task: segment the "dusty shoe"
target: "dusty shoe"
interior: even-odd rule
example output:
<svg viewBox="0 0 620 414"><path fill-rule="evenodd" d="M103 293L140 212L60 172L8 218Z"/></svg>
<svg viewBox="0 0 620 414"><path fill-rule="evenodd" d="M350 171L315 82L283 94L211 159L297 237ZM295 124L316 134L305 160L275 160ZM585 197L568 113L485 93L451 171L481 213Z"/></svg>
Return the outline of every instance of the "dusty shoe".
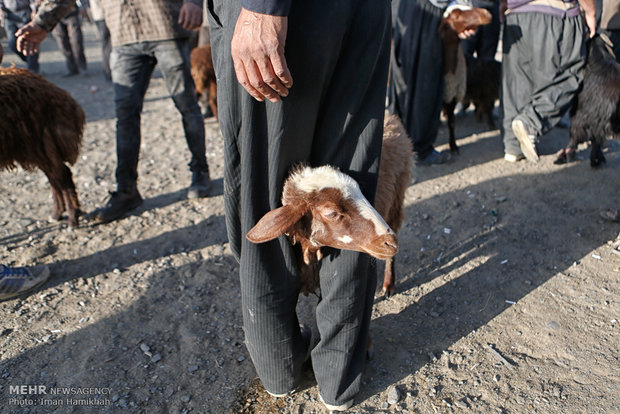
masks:
<svg viewBox="0 0 620 414"><path fill-rule="evenodd" d="M205 197L209 195L212 187L212 183L210 179L208 170L204 171L194 171L192 174L192 179L191 184L188 190L187 197L189 199L193 199L198 198Z"/></svg>
<svg viewBox="0 0 620 414"><path fill-rule="evenodd" d="M520 144L522 152L528 160L537 162L539 158L538 152L536 146L537 137L524 122L519 119L512 120L512 128Z"/></svg>
<svg viewBox="0 0 620 414"><path fill-rule="evenodd" d="M526 157L522 154L513 154L505 153L504 158L507 161L513 163L515 163L524 159Z"/></svg>
<svg viewBox="0 0 620 414"><path fill-rule="evenodd" d="M94 216L95 219L104 223L113 221L121 217L130 211L136 208L142 204L143 200L138 191L135 190L131 192L110 192L110 198L105 207L97 211Z"/></svg>
<svg viewBox="0 0 620 414"><path fill-rule="evenodd" d="M319 392L319 396L320 400L323 404L329 411L333 411L338 412L345 411L350 408L353 404L353 400L349 400L349 401L343 404L339 405L334 405L326 403L323 398Z"/></svg>
<svg viewBox="0 0 620 414"><path fill-rule="evenodd" d="M0 265L0 300L4 300L12 298L24 293L37 287L44 283L50 276L50 271L48 267L43 265L28 267L9 267L4 265Z"/></svg>

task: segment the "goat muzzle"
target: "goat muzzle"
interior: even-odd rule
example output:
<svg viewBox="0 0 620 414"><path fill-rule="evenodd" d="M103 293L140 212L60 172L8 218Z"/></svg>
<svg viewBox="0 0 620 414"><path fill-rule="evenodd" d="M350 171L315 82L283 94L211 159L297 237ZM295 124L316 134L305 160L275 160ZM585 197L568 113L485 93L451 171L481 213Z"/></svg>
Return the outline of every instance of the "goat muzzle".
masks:
<svg viewBox="0 0 620 414"><path fill-rule="evenodd" d="M365 247L364 245L364 251L374 257L381 260L385 260L395 256L398 251L398 241L394 233L391 232L378 237L377 237L369 242Z"/></svg>

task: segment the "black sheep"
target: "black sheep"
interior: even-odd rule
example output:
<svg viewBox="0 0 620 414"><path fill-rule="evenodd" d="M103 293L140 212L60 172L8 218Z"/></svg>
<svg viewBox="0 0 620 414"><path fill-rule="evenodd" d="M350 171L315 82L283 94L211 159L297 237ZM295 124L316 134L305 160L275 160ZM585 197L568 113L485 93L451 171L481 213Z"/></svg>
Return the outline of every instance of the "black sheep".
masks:
<svg viewBox="0 0 620 414"><path fill-rule="evenodd" d="M597 35L588 42L588 55L583 84L571 111L570 144L558 154L555 164L563 164L574 160L578 144L589 140L592 146L590 156L590 164L592 168L597 168L606 162L602 149L608 136L618 138L620 134L620 65L615 60L609 39L603 35Z"/></svg>

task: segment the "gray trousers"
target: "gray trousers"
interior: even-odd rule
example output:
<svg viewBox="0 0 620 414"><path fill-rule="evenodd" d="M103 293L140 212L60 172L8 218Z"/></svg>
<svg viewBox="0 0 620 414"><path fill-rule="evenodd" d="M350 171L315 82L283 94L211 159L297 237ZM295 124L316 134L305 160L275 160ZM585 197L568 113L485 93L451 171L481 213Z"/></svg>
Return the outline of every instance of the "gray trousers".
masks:
<svg viewBox="0 0 620 414"><path fill-rule="evenodd" d="M302 0L293 2L289 17L285 53L295 83L281 103L257 102L238 85L230 55L230 42L240 7L239 0L216 0L208 3L212 46L218 85L219 120L225 143L225 166L224 189L227 229L231 248L239 261L244 327L246 345L258 374L267 390L279 394L288 392L296 386L302 363L309 350L302 340L295 310L300 288L296 262L296 251L285 237L263 244L251 244L244 236L267 211L279 206L283 183L293 165L301 162L314 166L332 164L357 179L365 195L374 201L380 152L390 44L390 3L386 0L348 0L337 2L326 0ZM352 399L359 389L365 358L376 279L376 266L366 254L325 249L320 271L321 296L315 312L321 341L311 352L313 369L323 398L328 404L342 404Z"/></svg>
<svg viewBox="0 0 620 414"><path fill-rule="evenodd" d="M503 116L502 134L506 153L516 155L521 154L520 145L511 128L512 121L517 117L533 128L540 137L556 125L570 106L583 78L583 69L585 65L585 28L581 16L560 18L538 13L513 13L507 15L503 35L502 93L501 100Z"/></svg>

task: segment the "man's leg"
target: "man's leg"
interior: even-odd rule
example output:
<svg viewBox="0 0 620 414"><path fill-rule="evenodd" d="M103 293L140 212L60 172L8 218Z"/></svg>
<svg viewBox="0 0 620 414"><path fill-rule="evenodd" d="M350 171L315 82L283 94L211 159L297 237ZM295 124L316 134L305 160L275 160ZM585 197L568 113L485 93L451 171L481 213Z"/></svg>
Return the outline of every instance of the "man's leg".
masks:
<svg viewBox="0 0 620 414"><path fill-rule="evenodd" d="M530 26L525 28L532 50L533 67L538 68L532 72L533 88L531 99L521 110L517 117L531 126L539 136L545 134L557 124L571 105L583 79L585 63L585 41L586 33L581 16L560 19L541 14L532 14L530 21Z"/></svg>
<svg viewBox="0 0 620 414"><path fill-rule="evenodd" d="M146 52L144 43L114 47L111 57L111 68L114 85L116 122L116 141L117 163L116 173L117 191L112 193L111 197L104 208L97 212L96 218L101 221L106 222L118 219L127 212L137 207L143 202L137 188L137 168L141 138L140 121L144 97L154 68L156 63L155 59Z"/></svg>
<svg viewBox="0 0 620 414"><path fill-rule="evenodd" d="M84 52L83 35L81 28L81 23L79 13L76 13L65 18L65 22L66 26L72 54L79 69L83 71L87 69L87 65Z"/></svg>
<svg viewBox="0 0 620 414"><path fill-rule="evenodd" d="M54 37L58 46L65 58L68 71L68 75L74 75L80 73L72 50L67 27L63 20L56 25L52 31Z"/></svg>
<svg viewBox="0 0 620 414"><path fill-rule="evenodd" d="M506 159L516 161L524 157L519 143L512 129L512 122L524 106L529 102L533 87L531 78L530 55L530 46L523 38L523 29L520 25L519 14L507 15L503 33L502 84L500 102L502 117L502 134Z"/></svg>
<svg viewBox="0 0 620 414"><path fill-rule="evenodd" d="M443 57L442 53L443 47L438 32L438 27L442 17L442 10L426 0L400 1L394 36L394 47L392 52L388 111L400 117L412 141L418 159L423 160L433 153L440 122L440 115L443 99L443 71L442 67Z"/></svg>
<svg viewBox="0 0 620 414"><path fill-rule="evenodd" d="M183 126L188 147L191 153L191 159L189 166L192 173L192 183L187 197L194 198L208 195L210 188L209 172L206 157L206 152L204 119L197 101L193 79L191 75L189 42L185 39L155 42L154 52L168 89L175 104L182 116Z"/></svg>
<svg viewBox="0 0 620 414"><path fill-rule="evenodd" d="M291 167L301 161L314 165L331 164L354 176L369 199L374 199L381 140L390 35L390 4L386 2L343 2L336 5L326 1L294 3L289 18L286 58L295 83L288 96L279 103L256 102L238 85L230 57L230 41L240 6L216 1L210 11L210 24L216 72L222 74L218 89L219 117L226 148L225 193L227 228L232 250L239 259L244 325L247 346L257 371L266 389L273 394L283 394L293 389L307 350L299 329L295 308L300 287L294 250L286 238L258 245L248 242L244 236L263 214L280 205L282 185ZM321 340L313 355L313 363L322 394L328 404L348 403L358 390L368 336L368 329L376 276L367 254L327 251L321 274L322 299L317 311ZM331 312L335 308L347 308L346 312Z"/></svg>

